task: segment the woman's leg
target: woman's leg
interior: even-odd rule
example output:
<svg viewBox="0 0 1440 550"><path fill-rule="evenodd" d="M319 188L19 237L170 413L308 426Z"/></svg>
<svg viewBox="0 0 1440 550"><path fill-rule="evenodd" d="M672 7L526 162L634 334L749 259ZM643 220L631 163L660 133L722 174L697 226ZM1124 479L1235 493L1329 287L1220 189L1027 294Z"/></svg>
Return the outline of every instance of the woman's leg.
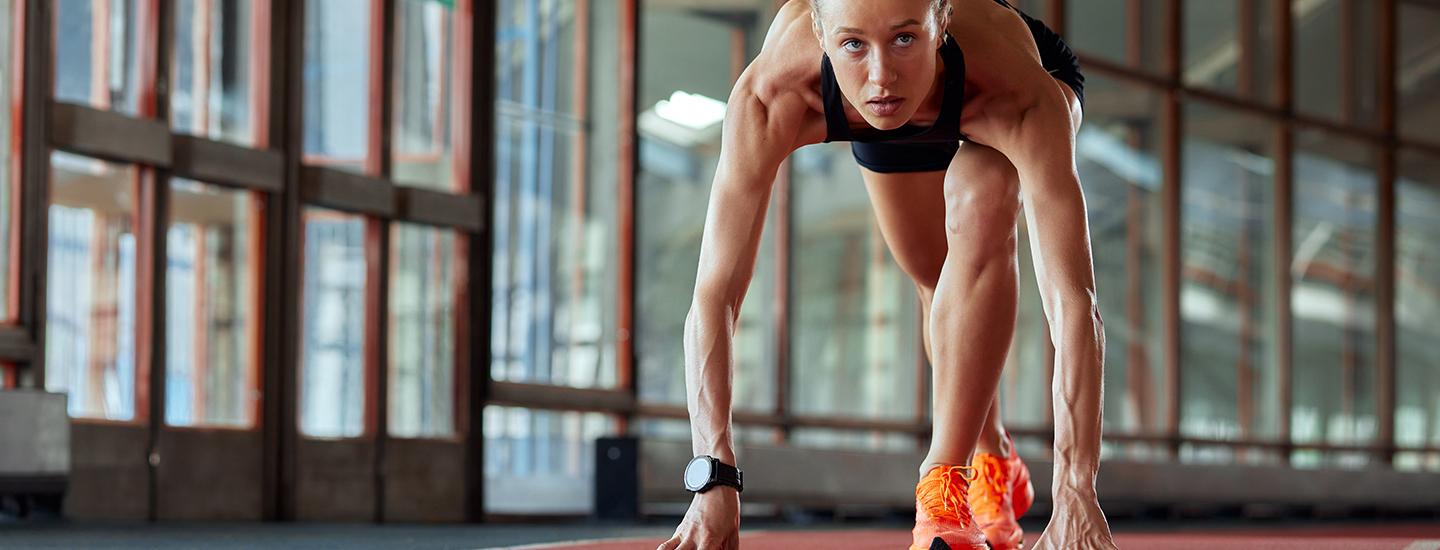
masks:
<svg viewBox="0 0 1440 550"><path fill-rule="evenodd" d="M934 427L930 450L920 469L921 474L938 465L968 464L983 431L998 435L999 417L995 410L996 390L1015 329L1017 302L1016 222L1020 207L1018 175L1007 159L994 149L968 143L960 148L948 170L943 191L947 253L937 282L929 317L934 379L933 388Z"/></svg>
<svg viewBox="0 0 1440 550"><path fill-rule="evenodd" d="M879 173L862 168L861 172L874 209L881 232L898 265L915 283L921 306L921 328L925 354L931 365L936 365L930 324L932 303L949 248L945 225L945 172ZM979 146L965 145L961 151L968 150L964 164L982 163L978 168L961 168L983 180L972 182L973 191L980 192L985 189L1002 194L1011 193L1004 180L1015 176L1006 158L990 149L977 153ZM992 398L977 446L978 451L1008 456L997 398ZM1001 207L1000 217L1005 217L1006 200L988 202L991 207ZM994 219L995 214L984 214L971 207L971 213ZM985 166L986 162L1002 162L1005 166ZM1014 221L1012 217L1009 228L1013 233ZM1010 335L1004 338L1008 350Z"/></svg>

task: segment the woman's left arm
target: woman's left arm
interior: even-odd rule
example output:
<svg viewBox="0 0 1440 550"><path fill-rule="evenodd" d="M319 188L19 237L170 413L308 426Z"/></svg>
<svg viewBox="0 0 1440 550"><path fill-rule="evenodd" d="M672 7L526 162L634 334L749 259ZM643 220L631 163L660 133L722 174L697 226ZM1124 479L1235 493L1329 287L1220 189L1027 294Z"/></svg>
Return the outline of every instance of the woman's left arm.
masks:
<svg viewBox="0 0 1440 550"><path fill-rule="evenodd" d="M1052 385L1055 431L1052 521L1036 548L1053 544L1066 548L1114 548L1108 526L1098 504L1094 480L1098 473L1102 425L1103 366L1105 341L1093 268L1085 201L1075 165L1074 150L1075 123L1065 95L1048 75L1036 96L1016 101L1008 111L1009 123L991 134L993 145L1010 159L1018 173L1038 285L1055 352L1055 375Z"/></svg>

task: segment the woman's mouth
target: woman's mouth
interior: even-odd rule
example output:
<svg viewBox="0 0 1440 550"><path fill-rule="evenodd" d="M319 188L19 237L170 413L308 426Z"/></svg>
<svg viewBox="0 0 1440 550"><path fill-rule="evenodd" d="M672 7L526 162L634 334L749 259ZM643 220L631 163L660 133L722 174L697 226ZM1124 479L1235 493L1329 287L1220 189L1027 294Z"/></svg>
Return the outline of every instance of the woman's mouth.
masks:
<svg viewBox="0 0 1440 550"><path fill-rule="evenodd" d="M867 101L866 105L876 116L889 116L894 114L898 111L903 99L895 96L880 96Z"/></svg>

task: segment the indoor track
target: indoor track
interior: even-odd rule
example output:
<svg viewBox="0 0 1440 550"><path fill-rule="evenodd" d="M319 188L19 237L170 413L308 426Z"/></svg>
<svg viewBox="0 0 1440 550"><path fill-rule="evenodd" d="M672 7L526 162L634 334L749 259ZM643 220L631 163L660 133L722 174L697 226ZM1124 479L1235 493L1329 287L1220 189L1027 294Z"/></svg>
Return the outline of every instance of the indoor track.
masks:
<svg viewBox="0 0 1440 550"><path fill-rule="evenodd" d="M1178 533L1118 533L1115 541L1122 549L1165 550L1208 550L1229 548L1261 550L1440 550L1440 524L1408 524L1404 525L1287 528L1264 530L1248 530L1230 529L1214 532L1199 531ZM807 548L828 548L852 550L901 550L909 543L909 531L896 529L816 531L742 531L742 550L789 550ZM653 550L663 539L648 537L520 546L511 550ZM1034 542L1040 533L1028 533L1027 547Z"/></svg>

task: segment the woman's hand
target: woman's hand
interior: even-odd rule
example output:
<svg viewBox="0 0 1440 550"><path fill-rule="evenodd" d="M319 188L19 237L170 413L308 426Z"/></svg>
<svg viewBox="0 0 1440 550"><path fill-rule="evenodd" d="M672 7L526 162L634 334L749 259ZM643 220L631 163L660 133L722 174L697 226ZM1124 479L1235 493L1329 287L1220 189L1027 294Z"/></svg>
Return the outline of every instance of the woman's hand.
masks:
<svg viewBox="0 0 1440 550"><path fill-rule="evenodd" d="M1106 550L1119 549L1114 542L1105 517L1098 504L1095 494L1089 492L1069 490L1057 493L1050 523L1034 546L1033 550L1063 549L1068 550Z"/></svg>
<svg viewBox="0 0 1440 550"><path fill-rule="evenodd" d="M734 487L718 485L702 493L696 493L685 516L670 539L661 544L656 550L739 550L739 493Z"/></svg>

